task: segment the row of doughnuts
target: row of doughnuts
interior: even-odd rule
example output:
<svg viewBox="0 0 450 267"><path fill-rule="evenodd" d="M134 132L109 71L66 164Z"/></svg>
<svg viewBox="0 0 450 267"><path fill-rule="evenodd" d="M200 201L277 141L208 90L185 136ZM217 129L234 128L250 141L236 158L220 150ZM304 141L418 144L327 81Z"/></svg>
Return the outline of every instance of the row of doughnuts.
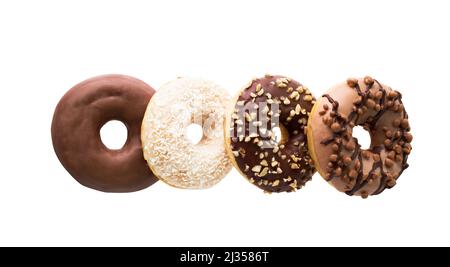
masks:
<svg viewBox="0 0 450 267"><path fill-rule="evenodd" d="M234 166L248 181L266 192L291 192L301 188L311 179L316 170L339 191L365 198L380 193L396 184L397 179L408 166L407 161L411 148L412 137L407 114L403 105L400 93L370 77L351 79L332 88L317 100L307 87L290 78L276 75L266 75L252 80L232 99L224 89L213 82L187 78L179 78L165 84L156 92L152 87L133 77L122 75L105 75L92 78L77 84L62 97L54 112L51 130L54 149L58 158L67 171L82 185L105 192L131 192L144 189L160 179L173 187L195 189L208 188L218 183ZM110 120L120 120L128 129L127 141L121 149L114 150L106 147L100 139L100 128ZM362 149L357 140L352 134L352 128L358 125L363 126L371 136L370 149ZM188 138L186 128L193 123L202 126L203 136L195 145Z"/></svg>

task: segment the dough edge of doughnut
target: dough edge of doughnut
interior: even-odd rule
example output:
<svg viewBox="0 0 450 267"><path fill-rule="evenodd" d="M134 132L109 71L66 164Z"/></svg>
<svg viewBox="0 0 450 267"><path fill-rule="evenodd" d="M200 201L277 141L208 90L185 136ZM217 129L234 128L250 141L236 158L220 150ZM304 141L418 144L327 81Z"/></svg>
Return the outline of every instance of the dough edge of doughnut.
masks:
<svg viewBox="0 0 450 267"><path fill-rule="evenodd" d="M316 102L313 107L310 113L307 124L307 136L308 150L310 155L312 159L316 170L323 177L327 176L326 175L326 174L322 172L322 168L320 166L317 155L315 149L314 142L314 138L312 126L312 120L313 116L317 114L317 110L319 106L322 102L323 97L320 97ZM332 185L329 181L328 184Z"/></svg>

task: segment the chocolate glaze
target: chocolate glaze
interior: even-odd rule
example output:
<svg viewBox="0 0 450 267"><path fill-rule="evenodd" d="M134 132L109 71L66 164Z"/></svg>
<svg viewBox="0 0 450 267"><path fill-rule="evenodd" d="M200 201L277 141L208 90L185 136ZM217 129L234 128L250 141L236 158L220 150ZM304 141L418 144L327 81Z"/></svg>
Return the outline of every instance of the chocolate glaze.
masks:
<svg viewBox="0 0 450 267"><path fill-rule="evenodd" d="M250 182L267 192L290 192L300 188L311 178L315 171L312 161L308 153L306 134L306 125L308 117L315 100L308 89L297 82L282 76L267 75L262 78L253 80L241 93L236 102L230 124L229 144L232 151L235 165ZM280 143L275 141L272 129L279 126L283 136ZM262 123L255 134L250 134L250 123ZM262 116L258 113L257 117L250 116L253 110L257 112L263 111L267 116ZM242 117L242 110L246 111ZM278 126L276 117L278 117L279 124ZM265 106L269 107L264 111Z"/></svg>
<svg viewBox="0 0 450 267"><path fill-rule="evenodd" d="M141 81L131 77L122 75L106 75L88 79L75 86L64 95L56 107L51 128L52 139L55 152L63 166L79 183L90 188L106 192L131 192L146 188L158 181L149 169L143 157L140 138L141 122L147 105L154 91L150 86ZM128 138L123 148L116 150L109 149L102 143L99 132L102 126L110 120L118 120L124 123L128 130Z"/></svg>
<svg viewBox="0 0 450 267"><path fill-rule="evenodd" d="M310 148L316 167L323 177L339 190L349 195L358 195L364 198L381 193L386 189L394 186L398 178L408 166L407 157L411 150L412 137L407 114L402 103L401 94L367 76L363 79L349 79L346 83L338 85L328 91L316 104L311 115L308 127L308 133ZM362 125L371 135L371 147L367 150L362 150L356 138L352 137L352 128L356 125Z"/></svg>

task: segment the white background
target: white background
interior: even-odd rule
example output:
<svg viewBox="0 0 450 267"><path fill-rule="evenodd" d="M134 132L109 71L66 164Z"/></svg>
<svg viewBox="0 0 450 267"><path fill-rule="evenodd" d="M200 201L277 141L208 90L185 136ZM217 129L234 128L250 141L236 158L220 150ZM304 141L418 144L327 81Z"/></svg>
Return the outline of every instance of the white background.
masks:
<svg viewBox="0 0 450 267"><path fill-rule="evenodd" d="M449 7L445 1L297 1L121 1L0 1L0 143L0 245L111 245L188 246L235 246L416 245L450 245L448 136L447 117L450 98L449 77ZM403 93L405 106L409 113L414 137L409 169L402 175L395 188L365 200L337 192L317 174L305 188L295 193L266 195L249 183L234 170L218 185L208 190L196 191L175 189L160 182L145 190L129 194L106 194L82 187L66 172L57 159L52 148L50 128L54 108L62 95L75 84L92 76L108 73L122 73L138 77L156 88L178 76L206 78L215 81L234 95L250 78L267 73L287 75L307 85L317 97L331 86L348 78L369 74Z"/></svg>

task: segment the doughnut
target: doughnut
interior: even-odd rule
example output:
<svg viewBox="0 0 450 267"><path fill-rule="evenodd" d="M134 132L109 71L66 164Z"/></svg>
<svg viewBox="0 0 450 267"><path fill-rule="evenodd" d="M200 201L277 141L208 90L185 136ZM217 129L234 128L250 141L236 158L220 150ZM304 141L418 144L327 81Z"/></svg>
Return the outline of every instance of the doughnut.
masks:
<svg viewBox="0 0 450 267"><path fill-rule="evenodd" d="M306 133L306 126L309 114L316 100L307 88L296 81L282 76L266 75L262 78L254 79L244 87L233 102L226 120L225 133L227 151L235 168L250 182L266 192L291 192L301 188L306 182L310 180L315 170L308 152ZM278 126L282 138L277 140L275 131Z"/></svg>
<svg viewBox="0 0 450 267"><path fill-rule="evenodd" d="M186 189L202 189L211 187L219 182L232 168L224 147L223 124L226 109L230 102L230 98L227 92L219 86L209 81L186 78L179 78L164 85L155 93L146 110L142 124L141 137L144 157L154 174L162 181L174 187ZM187 137L187 127L193 123L202 126L203 132L202 138L197 144L193 144Z"/></svg>
<svg viewBox="0 0 450 267"><path fill-rule="evenodd" d="M64 95L57 105L54 114L51 129L52 141L57 157L65 168L80 184L93 189L106 192L130 192L143 189L158 181L147 166L142 156L142 150L140 138L140 128L145 109L154 92L150 86L141 81L131 77L122 75L105 75L92 78L77 84ZM117 120L123 122L126 126L129 133L125 144L121 149L115 150L108 149L102 142L99 133L102 126L110 120Z"/></svg>
<svg viewBox="0 0 450 267"><path fill-rule="evenodd" d="M333 87L316 102L310 116L307 130L310 152L316 167L322 177L338 190L351 196L355 195L366 199L369 195L376 195L395 185L398 178L408 166L407 159L411 151L411 145L412 137L407 113L402 102L402 94L370 77L359 79L350 79ZM353 128L359 125L369 132L371 139L371 146L367 149L362 149L356 138L352 136Z"/></svg>

